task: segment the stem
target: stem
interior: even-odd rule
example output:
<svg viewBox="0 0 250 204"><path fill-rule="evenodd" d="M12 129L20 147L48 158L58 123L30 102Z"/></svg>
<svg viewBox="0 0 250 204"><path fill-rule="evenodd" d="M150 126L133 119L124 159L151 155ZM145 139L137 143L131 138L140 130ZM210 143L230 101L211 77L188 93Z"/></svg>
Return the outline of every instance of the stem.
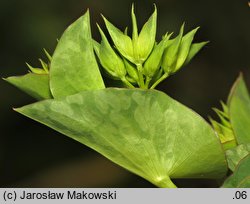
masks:
<svg viewBox="0 0 250 204"><path fill-rule="evenodd" d="M139 78L139 87L141 88L145 88L145 86L143 76L143 70L141 62L140 64L135 65L137 66L137 67Z"/></svg>
<svg viewBox="0 0 250 204"><path fill-rule="evenodd" d="M145 88L148 89L149 85L150 82L152 78L147 76L146 77Z"/></svg>
<svg viewBox="0 0 250 204"><path fill-rule="evenodd" d="M169 177L167 177L157 183L157 186L161 188L177 188L177 186L173 183Z"/></svg>
<svg viewBox="0 0 250 204"><path fill-rule="evenodd" d="M120 79L122 80L122 81L127 87L132 88L136 88L124 77Z"/></svg>
<svg viewBox="0 0 250 204"><path fill-rule="evenodd" d="M149 88L152 89L153 89L160 83L170 75L167 73L163 73L165 74L161 76L163 77L161 77Z"/></svg>

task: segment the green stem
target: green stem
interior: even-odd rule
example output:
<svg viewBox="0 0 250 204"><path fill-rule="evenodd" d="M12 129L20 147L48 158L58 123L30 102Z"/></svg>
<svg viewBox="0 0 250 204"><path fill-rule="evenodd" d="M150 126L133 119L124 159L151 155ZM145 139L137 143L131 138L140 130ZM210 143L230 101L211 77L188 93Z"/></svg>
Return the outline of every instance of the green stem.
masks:
<svg viewBox="0 0 250 204"><path fill-rule="evenodd" d="M157 183L157 186L161 188L177 188L177 186L173 183L169 177L168 177L164 178L164 179Z"/></svg>
<svg viewBox="0 0 250 204"><path fill-rule="evenodd" d="M152 78L147 76L146 77L145 88L148 89L149 85L150 82Z"/></svg>
<svg viewBox="0 0 250 204"><path fill-rule="evenodd" d="M153 89L160 83L170 75L167 73L163 73L165 74L161 76L150 88L151 89Z"/></svg>
<svg viewBox="0 0 250 204"><path fill-rule="evenodd" d="M139 78L139 87L141 88L145 88L145 86L143 76L143 68L141 63L136 65L137 67Z"/></svg>
<svg viewBox="0 0 250 204"><path fill-rule="evenodd" d="M136 88L124 77L120 79L122 80L122 82L129 88Z"/></svg>

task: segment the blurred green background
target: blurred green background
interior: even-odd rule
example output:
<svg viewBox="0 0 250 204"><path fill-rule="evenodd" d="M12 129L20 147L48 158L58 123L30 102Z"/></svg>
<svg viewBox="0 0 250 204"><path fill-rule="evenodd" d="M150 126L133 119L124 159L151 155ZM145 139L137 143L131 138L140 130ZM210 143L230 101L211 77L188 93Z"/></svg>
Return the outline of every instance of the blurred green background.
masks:
<svg viewBox="0 0 250 204"><path fill-rule="evenodd" d="M104 25L99 13L103 14L121 29L131 25L130 18L130 10L132 1L136 3L136 11L140 27L153 11L153 2L158 6L158 39L167 31L173 31L177 33L181 24L186 21L186 31L198 26L202 26L196 37L196 41L210 40L210 42L189 65L157 87L196 111L203 116L212 115L211 107L219 106L219 100L225 100L233 83L241 70L249 85L250 79L250 9L246 0L213 0L205 1L191 0L187 1L175 0L135 1L125 0L121 1L115 0L75 0L71 1L59 0L43 0L39 1L29 0L0 0L0 22L1 28L0 37L1 41L0 46L0 76L5 77L13 75L21 75L27 73L26 61L33 65L38 65L38 58L45 58L42 48L46 48L51 54L56 46L56 41L61 35L65 28L85 12L89 7L91 14L93 38L100 39L94 22ZM153 187L151 184L119 167L92 150L42 125L20 115L12 110L12 107L18 107L33 102L33 99L0 79L0 187ZM189 187L194 186L209 187L211 182L205 181L195 181L186 180L177 182L178 186Z"/></svg>

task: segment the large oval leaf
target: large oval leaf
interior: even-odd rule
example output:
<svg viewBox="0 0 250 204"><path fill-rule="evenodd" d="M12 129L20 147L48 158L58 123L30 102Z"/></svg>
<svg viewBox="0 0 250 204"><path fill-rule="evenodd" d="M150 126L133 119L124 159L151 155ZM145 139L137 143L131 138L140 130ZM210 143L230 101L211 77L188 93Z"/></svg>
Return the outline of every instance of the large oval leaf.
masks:
<svg viewBox="0 0 250 204"><path fill-rule="evenodd" d="M58 131L94 149L106 157L134 173L143 177L158 186L163 187L174 187L169 178L220 178L225 174L226 168L225 156L218 138L210 126L198 115L186 107L171 98L162 92L154 90L130 89L115 89L110 88L102 90L86 91L61 99L44 101L33 104L17 109L17 111Z"/></svg>
<svg viewBox="0 0 250 204"><path fill-rule="evenodd" d="M64 33L61 38L52 57L50 73L50 86L52 94L56 98L65 96L77 93L80 91L85 90L100 89L104 88L104 84L94 55L92 42L90 24L89 13L87 10L86 14L81 17L71 25L68 28Z"/></svg>
<svg viewBox="0 0 250 204"><path fill-rule="evenodd" d="M250 143L250 99L248 91L242 75L240 75L236 81L232 89L228 99L229 113L230 119L235 135L238 144L243 144Z"/></svg>

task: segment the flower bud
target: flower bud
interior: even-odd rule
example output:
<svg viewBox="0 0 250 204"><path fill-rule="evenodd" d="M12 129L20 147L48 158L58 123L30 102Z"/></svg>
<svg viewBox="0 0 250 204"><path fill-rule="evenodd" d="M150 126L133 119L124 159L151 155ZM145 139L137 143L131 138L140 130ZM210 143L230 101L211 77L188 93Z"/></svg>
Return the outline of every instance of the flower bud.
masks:
<svg viewBox="0 0 250 204"><path fill-rule="evenodd" d="M143 26L138 37L138 33L136 20L136 17L134 13L134 7L132 4L132 9L131 13L133 29L132 38L134 50L134 59L135 57L137 63L142 63L147 59L151 52L154 46L155 42L157 18L157 10L155 5L154 4L155 9L153 14Z"/></svg>
<svg viewBox="0 0 250 204"><path fill-rule="evenodd" d="M195 34L199 28L200 27L198 27L194 29L188 33L184 36L183 37L181 41L177 58L177 60L174 71L175 72L181 68L185 61L187 57L190 50L190 47L191 45Z"/></svg>
<svg viewBox="0 0 250 204"><path fill-rule="evenodd" d="M165 35L160 43L155 45L152 52L146 61L144 65L144 69L143 72L145 76L152 78L158 70L160 68L162 60L162 56L165 49L168 46L169 42L169 38L171 37L172 33L169 35L167 34Z"/></svg>
<svg viewBox="0 0 250 204"><path fill-rule="evenodd" d="M121 78L125 77L126 73L126 70L123 61L119 56L112 48L109 43L105 35L99 26L97 25L101 35L102 39L101 43L99 47L98 46L95 42L94 44L94 48L96 53L100 60L100 62L104 69L112 76L117 78Z"/></svg>
<svg viewBox="0 0 250 204"><path fill-rule="evenodd" d="M188 55L184 63L184 66L188 64L199 51L208 43L210 42L208 41L204 41L206 42L194 43L192 44L189 51Z"/></svg>
<svg viewBox="0 0 250 204"><path fill-rule="evenodd" d="M135 62L134 57L133 46L132 41L130 37L126 35L112 24L103 16L104 21L108 31L117 49L121 54L123 56L130 61L134 63Z"/></svg>
<svg viewBox="0 0 250 204"><path fill-rule="evenodd" d="M134 66L129 62L125 59L124 60L125 67L127 71L129 77L127 78L131 79L129 78L133 79L128 81L135 83L133 82L137 82L139 81L138 72L135 66Z"/></svg>
<svg viewBox="0 0 250 204"><path fill-rule="evenodd" d="M184 23L181 27L179 34L175 39L173 39L171 44L165 51L163 55L162 67L163 67L165 73L166 73L170 74L174 72L175 66L177 59L177 57L178 53L182 38L184 29Z"/></svg>

